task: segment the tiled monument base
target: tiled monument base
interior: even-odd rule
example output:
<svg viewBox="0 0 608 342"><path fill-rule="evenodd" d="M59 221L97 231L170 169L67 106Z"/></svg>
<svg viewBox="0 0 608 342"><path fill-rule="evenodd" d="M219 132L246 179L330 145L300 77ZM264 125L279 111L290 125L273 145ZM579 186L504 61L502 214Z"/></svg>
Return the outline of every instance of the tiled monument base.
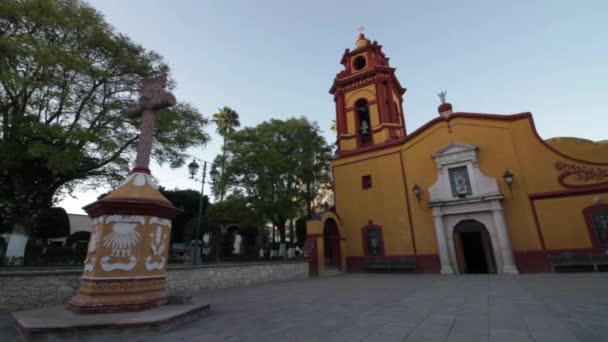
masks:
<svg viewBox="0 0 608 342"><path fill-rule="evenodd" d="M84 314L113 313L133 311L139 311L166 304L168 294L165 285L165 277L160 278L136 279L128 279L102 280L92 281L88 279L81 279L81 285L78 296L74 297L69 304L69 308L76 313Z"/></svg>
<svg viewBox="0 0 608 342"><path fill-rule="evenodd" d="M28 341L54 341L58 340L65 341L104 341L108 340L117 341L127 341L137 334L137 337L152 336L160 332L169 330L177 326L197 319L205 315L211 307L208 303L199 299L181 304L172 304L170 299L168 304L138 312L129 312L89 315L80 315L73 312L65 306L56 306L31 310L14 312L12 315L21 334Z"/></svg>

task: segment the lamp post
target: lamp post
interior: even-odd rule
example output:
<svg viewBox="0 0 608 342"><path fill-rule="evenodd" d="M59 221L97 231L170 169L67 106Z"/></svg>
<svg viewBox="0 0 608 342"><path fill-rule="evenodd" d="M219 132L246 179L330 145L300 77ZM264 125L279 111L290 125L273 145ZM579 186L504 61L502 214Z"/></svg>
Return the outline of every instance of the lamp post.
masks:
<svg viewBox="0 0 608 342"><path fill-rule="evenodd" d="M194 252L191 259L192 265L197 265L200 260L200 232L201 228L203 211L204 191L207 163L205 160L203 163L202 181L201 184L201 191L199 203L198 217L197 221L196 232L194 243ZM191 179L195 179L196 174L197 174L200 167L194 159L188 166L189 171Z"/></svg>

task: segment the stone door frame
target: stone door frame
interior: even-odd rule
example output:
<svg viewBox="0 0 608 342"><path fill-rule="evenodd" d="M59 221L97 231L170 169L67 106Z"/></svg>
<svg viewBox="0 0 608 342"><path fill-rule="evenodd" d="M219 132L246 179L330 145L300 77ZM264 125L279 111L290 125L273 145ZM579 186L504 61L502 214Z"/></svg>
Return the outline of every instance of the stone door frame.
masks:
<svg viewBox="0 0 608 342"><path fill-rule="evenodd" d="M435 226L435 230L440 259L442 274L450 274L459 273L453 238L454 229L457 224L465 220L476 220L485 226L489 234L498 274L519 274L514 262L511 241L503 211L502 202L503 196L500 192L496 178L487 177L480 169L477 156L479 151L478 146L456 142L451 142L432 155L437 167L438 175L436 182L428 189L429 197L428 206L432 208ZM454 196L449 176L450 169L457 167L466 167L471 192L461 197Z"/></svg>
<svg viewBox="0 0 608 342"><path fill-rule="evenodd" d="M432 207L435 224L436 236L438 243L442 274L456 274L460 273L455 249L454 232L455 227L464 220L475 220L484 225L489 235L497 273L502 274L519 274L514 262L510 238L508 234L500 201L503 195L498 195L493 198L481 199L471 199L462 203L446 203L438 205Z"/></svg>

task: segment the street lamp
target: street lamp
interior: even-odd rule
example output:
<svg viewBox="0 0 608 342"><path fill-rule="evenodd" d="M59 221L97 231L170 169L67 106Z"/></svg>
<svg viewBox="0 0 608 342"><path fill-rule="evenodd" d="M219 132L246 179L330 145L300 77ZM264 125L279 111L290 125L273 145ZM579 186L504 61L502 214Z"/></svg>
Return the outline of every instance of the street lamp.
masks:
<svg viewBox="0 0 608 342"><path fill-rule="evenodd" d="M217 182L219 179L219 173L217 169L218 168L214 166L216 165L212 165L211 169L209 173L210 173L210 175L212 182Z"/></svg>
<svg viewBox="0 0 608 342"><path fill-rule="evenodd" d="M195 237L194 242L193 254L191 259L192 265L197 265L200 260L200 247L201 242L199 238L202 223L204 192L205 179L206 175L207 162L203 160L203 168L202 175L201 190L199 204L198 216L196 229L196 233ZM196 174L197 174L200 167L194 159L188 166L189 171L191 179L195 179Z"/></svg>
<svg viewBox="0 0 608 342"><path fill-rule="evenodd" d="M194 159L188 166L189 171L191 180L192 178L193 180L196 174L197 174L200 167L196 162Z"/></svg>

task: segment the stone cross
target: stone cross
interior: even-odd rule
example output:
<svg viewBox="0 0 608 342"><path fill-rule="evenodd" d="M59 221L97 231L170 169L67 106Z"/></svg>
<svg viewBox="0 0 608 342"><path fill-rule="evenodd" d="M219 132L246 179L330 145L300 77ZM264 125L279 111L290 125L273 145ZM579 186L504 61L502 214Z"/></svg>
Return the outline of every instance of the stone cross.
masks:
<svg viewBox="0 0 608 342"><path fill-rule="evenodd" d="M140 92L139 104L128 112L129 116L135 118L141 117L140 133L135 168L148 169L152 148L156 117L156 112L161 109L174 106L176 102L175 96L165 90L167 82L166 74L162 73L159 77L144 80Z"/></svg>

